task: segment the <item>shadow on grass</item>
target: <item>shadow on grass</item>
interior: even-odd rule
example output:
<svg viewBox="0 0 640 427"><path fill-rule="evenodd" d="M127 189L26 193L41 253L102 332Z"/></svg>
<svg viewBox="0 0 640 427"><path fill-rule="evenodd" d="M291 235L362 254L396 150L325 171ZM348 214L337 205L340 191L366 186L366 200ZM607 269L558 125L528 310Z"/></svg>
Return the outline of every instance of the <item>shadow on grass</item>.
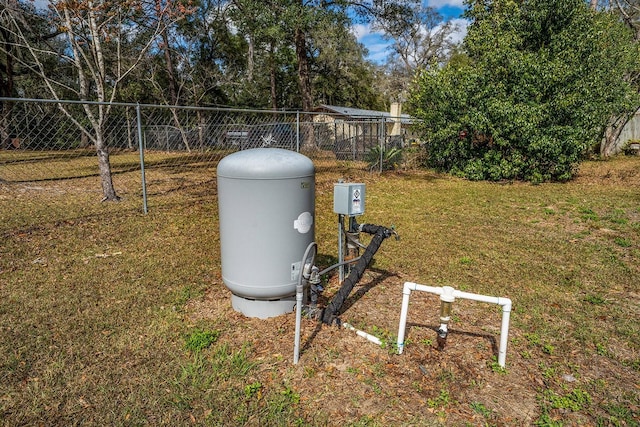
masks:
<svg viewBox="0 0 640 427"><path fill-rule="evenodd" d="M48 163L52 166L41 171L48 176L32 178L22 178L12 179L6 176L2 177L3 182L10 183L60 181L100 176L97 163L72 165L75 160L87 160L96 156L95 151L88 149L80 149L62 152L35 152L33 156L27 156L0 161L3 165ZM150 151L145 152L146 157L144 163L145 169L152 169L163 170L171 174L179 174L189 172L196 172L216 167L219 161L232 152L228 151L180 153L176 152L169 153ZM123 150L115 150L110 153L111 172L113 176L140 171L139 151ZM314 161L316 175L330 172L348 174L352 172L362 173L366 172L367 164L362 162L336 161L328 162L322 159ZM389 171L382 174L409 179L416 179L434 181L442 178L436 173L421 174L420 176L404 171ZM53 165L65 163L69 170L61 170Z"/></svg>
<svg viewBox="0 0 640 427"><path fill-rule="evenodd" d="M479 338L487 341L490 343L492 354L497 358L499 355L499 347L495 335L466 331L450 327L449 328L448 336L455 335L463 335L468 337ZM434 338L434 342L437 337L439 326L428 325L419 323L407 322L406 327L407 333L405 336L405 342L409 341L411 327L416 327L424 329L430 329L435 333ZM447 347L445 343L443 348L438 350L446 352Z"/></svg>
<svg viewBox="0 0 640 427"><path fill-rule="evenodd" d="M63 226L81 226L86 225L93 226L100 223L108 225L113 221L127 215L138 215L143 213L139 207L127 207L129 206L107 211L100 211L88 213L61 218L52 218L48 221L24 226L15 227L5 230L0 227L0 237L7 239L11 237L18 238L22 235L43 232ZM102 202L105 203L122 203L120 202Z"/></svg>
<svg viewBox="0 0 640 427"><path fill-rule="evenodd" d="M72 165L66 170L61 170L53 165L63 162L69 163L79 159L87 159L96 156L95 152L83 151L79 153L73 153L60 155L56 153L34 157L2 162L2 164L35 164L41 162L46 162L52 166L41 171L48 176L32 178L22 178L12 179L5 176L1 181L8 183L43 182L72 180L99 176L97 158L94 164L84 164ZM153 169L164 170L171 174L178 174L188 172L195 172L216 167L222 155L215 154L215 158L205 157L206 153L199 152L180 155L172 157L164 155L157 159L145 159L145 169ZM115 152L110 154L111 172L113 176L140 171L140 161L137 152ZM148 157L159 156L163 154L149 153Z"/></svg>
<svg viewBox="0 0 640 427"><path fill-rule="evenodd" d="M374 268L367 268L366 272L367 271L373 272L379 274L375 279L363 286L359 288L348 297L345 301L338 314L338 315L342 315L367 293L381 283L392 277L398 277L397 273L392 273L388 271Z"/></svg>
<svg viewBox="0 0 640 427"><path fill-rule="evenodd" d="M376 278L367 284L361 287L355 292L350 295L344 303L340 310L339 314L343 314L368 292L375 287L390 277L397 277L397 274L388 272L389 271L384 270L369 268L368 271L372 271L379 274ZM317 335L322 328L323 324L321 320L318 320L313 332L302 346L300 351L301 355L312 346L311 345ZM328 298L324 297L322 303L326 308Z"/></svg>

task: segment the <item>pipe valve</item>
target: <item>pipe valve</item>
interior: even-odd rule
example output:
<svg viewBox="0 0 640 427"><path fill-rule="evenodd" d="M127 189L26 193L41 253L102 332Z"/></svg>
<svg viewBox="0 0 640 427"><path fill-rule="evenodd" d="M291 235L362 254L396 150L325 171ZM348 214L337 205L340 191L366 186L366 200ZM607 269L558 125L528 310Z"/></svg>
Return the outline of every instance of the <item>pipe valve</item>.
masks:
<svg viewBox="0 0 640 427"><path fill-rule="evenodd" d="M448 333L448 324L451 319L451 315L452 305L455 299L454 294L453 296L454 291L453 287L445 286L441 295L440 296L441 303L440 310L440 326L438 330L438 345L439 349L445 348L444 347Z"/></svg>

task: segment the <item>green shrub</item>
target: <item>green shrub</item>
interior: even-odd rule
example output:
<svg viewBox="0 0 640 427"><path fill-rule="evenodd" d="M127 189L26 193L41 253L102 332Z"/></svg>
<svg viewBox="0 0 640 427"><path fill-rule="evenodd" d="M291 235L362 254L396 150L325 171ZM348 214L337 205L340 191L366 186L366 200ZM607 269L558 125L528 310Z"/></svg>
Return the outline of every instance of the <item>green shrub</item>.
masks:
<svg viewBox="0 0 640 427"><path fill-rule="evenodd" d="M387 149L376 146L367 151L366 160L370 170L394 170L398 168L402 161L402 149L396 147L392 147Z"/></svg>

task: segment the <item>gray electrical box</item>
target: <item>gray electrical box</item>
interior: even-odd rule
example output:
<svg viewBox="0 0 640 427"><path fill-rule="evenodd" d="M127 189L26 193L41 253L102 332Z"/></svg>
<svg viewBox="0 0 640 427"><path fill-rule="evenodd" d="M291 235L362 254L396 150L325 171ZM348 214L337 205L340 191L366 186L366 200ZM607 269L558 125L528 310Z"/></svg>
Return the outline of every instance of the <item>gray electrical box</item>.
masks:
<svg viewBox="0 0 640 427"><path fill-rule="evenodd" d="M334 186L334 212L338 214L350 216L355 216L364 214L365 210L365 184L361 183L336 183Z"/></svg>

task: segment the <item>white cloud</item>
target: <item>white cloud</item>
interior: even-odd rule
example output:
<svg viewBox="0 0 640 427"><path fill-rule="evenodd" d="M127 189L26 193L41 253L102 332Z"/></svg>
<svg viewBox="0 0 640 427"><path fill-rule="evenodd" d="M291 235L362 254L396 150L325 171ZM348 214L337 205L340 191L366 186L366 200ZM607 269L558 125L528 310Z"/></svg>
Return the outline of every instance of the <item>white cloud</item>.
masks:
<svg viewBox="0 0 640 427"><path fill-rule="evenodd" d="M427 0L427 5L436 9L447 6L460 8L464 8L464 0Z"/></svg>
<svg viewBox="0 0 640 427"><path fill-rule="evenodd" d="M368 24L365 25L361 24L356 24L352 26L352 31L353 33L356 37L358 41L371 34L371 26Z"/></svg>
<svg viewBox="0 0 640 427"><path fill-rule="evenodd" d="M358 42L363 44L367 49L369 53L367 59L377 63L383 63L388 54L388 49L390 42L383 41L382 33L373 31L370 24L357 24L352 26L351 30Z"/></svg>
<svg viewBox="0 0 640 427"><path fill-rule="evenodd" d="M368 44L366 46L369 52L367 59L375 63L383 63L387 58L389 54L389 50L390 42L378 41L380 42Z"/></svg>
<svg viewBox="0 0 640 427"><path fill-rule="evenodd" d="M463 40L466 35L469 22L467 19L457 18L450 21L456 26L457 30L451 35L450 40L455 43L459 43Z"/></svg>

